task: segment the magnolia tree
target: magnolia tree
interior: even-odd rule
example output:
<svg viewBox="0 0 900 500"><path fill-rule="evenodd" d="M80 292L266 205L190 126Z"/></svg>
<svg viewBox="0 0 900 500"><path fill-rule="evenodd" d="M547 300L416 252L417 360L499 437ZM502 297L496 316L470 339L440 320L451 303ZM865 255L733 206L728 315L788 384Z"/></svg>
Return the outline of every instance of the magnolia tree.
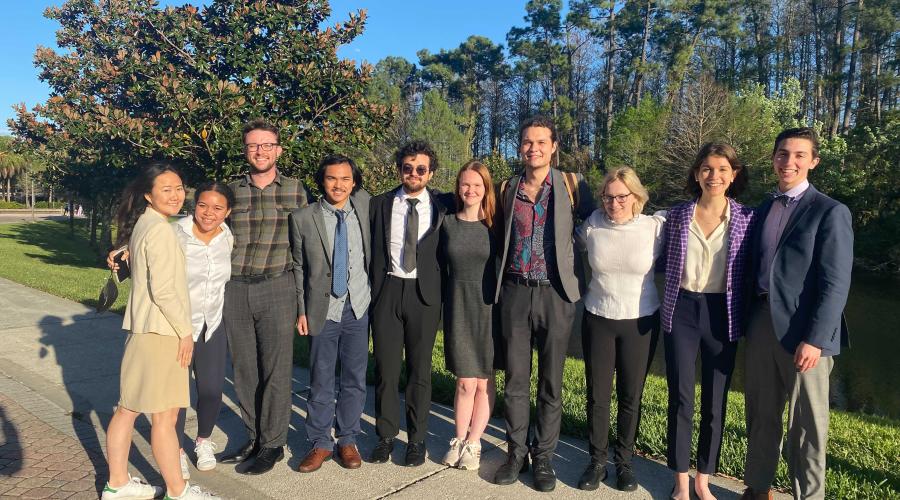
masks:
<svg viewBox="0 0 900 500"><path fill-rule="evenodd" d="M44 15L60 23L56 49L39 47L34 58L42 79L51 87L49 100L33 109L17 106L17 117L8 124L16 136L40 149L60 184L93 201L111 200L142 159L161 156L183 162L189 182L205 178L227 179L243 171L240 131L242 124L253 117L264 117L280 127L285 153L279 163L283 172L308 179L323 153L367 150L382 133L390 119L386 108L367 99L365 89L371 68L338 58L336 50L362 33L366 12L350 13L348 20L329 27L322 26L331 12L326 0L213 0L207 7L190 6L159 8L154 0L69 0L60 7L50 7Z"/></svg>

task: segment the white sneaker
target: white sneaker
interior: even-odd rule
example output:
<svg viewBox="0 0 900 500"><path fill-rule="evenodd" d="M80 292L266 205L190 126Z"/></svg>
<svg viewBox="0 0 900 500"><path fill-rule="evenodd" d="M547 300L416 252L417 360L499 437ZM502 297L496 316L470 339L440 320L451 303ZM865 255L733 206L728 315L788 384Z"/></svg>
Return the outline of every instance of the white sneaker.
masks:
<svg viewBox="0 0 900 500"><path fill-rule="evenodd" d="M450 442L450 446L447 452L442 461L443 464L453 467L456 467L459 461L461 451L465 442L456 438L452 438Z"/></svg>
<svg viewBox="0 0 900 500"><path fill-rule="evenodd" d="M180 463L182 479L186 480L190 479L189 462L185 452L182 449L180 452Z"/></svg>
<svg viewBox="0 0 900 500"><path fill-rule="evenodd" d="M217 463L214 453L217 449L216 443L207 438L208 439L197 440L196 445L194 450L197 456L197 469L201 471L208 471L214 469Z"/></svg>
<svg viewBox="0 0 900 500"><path fill-rule="evenodd" d="M164 500L221 500L221 497L216 496L208 492L203 491L199 486L192 486L188 483L186 483L184 491L178 496L172 497L167 494Z"/></svg>
<svg viewBox="0 0 900 500"><path fill-rule="evenodd" d="M474 443L467 441L461 450L458 465L459 468L465 470L478 470L480 466L481 447L480 442Z"/></svg>
<svg viewBox="0 0 900 500"><path fill-rule="evenodd" d="M112 488L108 482L105 485L101 497L102 500L148 500L161 496L163 492L162 488L150 485L141 478L129 475L129 482L120 487Z"/></svg>

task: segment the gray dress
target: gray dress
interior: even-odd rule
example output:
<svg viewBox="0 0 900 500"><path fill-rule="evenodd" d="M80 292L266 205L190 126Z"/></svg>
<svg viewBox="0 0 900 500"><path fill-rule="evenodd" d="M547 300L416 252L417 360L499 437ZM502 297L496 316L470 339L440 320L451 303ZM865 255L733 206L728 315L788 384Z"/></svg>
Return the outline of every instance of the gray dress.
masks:
<svg viewBox="0 0 900 500"><path fill-rule="evenodd" d="M442 226L441 240L442 263L445 279L443 319L444 329L444 346L447 368L456 376L462 378L489 378L493 375L495 352L495 320L492 302L495 286L496 247L492 231L481 222L460 221L455 215L446 218Z"/></svg>

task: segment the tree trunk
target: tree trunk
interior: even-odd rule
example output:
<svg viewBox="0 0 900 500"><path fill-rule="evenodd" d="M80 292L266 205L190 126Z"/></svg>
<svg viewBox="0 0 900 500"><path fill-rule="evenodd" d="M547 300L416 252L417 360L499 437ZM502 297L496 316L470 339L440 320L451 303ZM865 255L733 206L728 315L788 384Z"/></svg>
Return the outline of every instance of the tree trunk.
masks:
<svg viewBox="0 0 900 500"><path fill-rule="evenodd" d="M11 201L11 178L7 176L6 181L6 201L9 202Z"/></svg>
<svg viewBox="0 0 900 500"><path fill-rule="evenodd" d="M611 131L613 118L613 97L615 78L615 71L614 67L615 57L615 13L614 8L616 3L611 1L609 9L609 30L607 48L607 77L605 97L606 97L605 124L604 137L608 139Z"/></svg>
<svg viewBox="0 0 900 500"><path fill-rule="evenodd" d="M855 77L858 55L859 55L858 48L860 33L860 17L862 16L864 8L864 0L858 0L856 17L852 44L850 64L848 73L847 94L844 111L842 127L842 131L845 135L850 128L851 114L853 101Z"/></svg>
<svg viewBox="0 0 900 500"><path fill-rule="evenodd" d="M813 119L816 120L820 118L821 114L821 109L824 101L823 88L823 79L821 39L821 17L819 9L819 1L813 0L810 4L810 10L813 15L814 33L815 73L815 93L813 109Z"/></svg>
<svg viewBox="0 0 900 500"><path fill-rule="evenodd" d="M835 21L835 37L834 41L831 78L832 82L831 108L833 117L830 124L829 137L833 137L837 133L840 119L842 86L843 79L842 74L844 57L843 52L843 27L843 18L844 0L838 0Z"/></svg>
<svg viewBox="0 0 900 500"><path fill-rule="evenodd" d="M97 213L96 202L92 199L88 208L89 214L89 243L91 247L96 248L97 246L97 235L98 215Z"/></svg>
<svg viewBox="0 0 900 500"><path fill-rule="evenodd" d="M652 0L647 0L646 7L646 11L644 16L641 51L640 65L636 73L634 86L635 90L633 95L632 104L637 106L642 97L644 74L646 70L647 52L647 48L649 37L651 12L652 12Z"/></svg>

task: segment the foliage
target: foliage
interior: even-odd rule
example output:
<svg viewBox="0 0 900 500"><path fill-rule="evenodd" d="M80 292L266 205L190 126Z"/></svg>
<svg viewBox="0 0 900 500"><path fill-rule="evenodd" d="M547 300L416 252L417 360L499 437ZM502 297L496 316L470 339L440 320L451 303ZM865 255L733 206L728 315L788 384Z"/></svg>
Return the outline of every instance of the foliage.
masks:
<svg viewBox="0 0 900 500"><path fill-rule="evenodd" d="M23 209L27 207L24 204L17 202L10 201L0 200L0 209Z"/></svg>
<svg viewBox="0 0 900 500"><path fill-rule="evenodd" d="M421 110L416 114L411 127L411 136L429 141L435 149L438 158L439 168L435 173L430 185L442 191L452 191L456 172L463 164L471 158L469 146L470 140L463 131L465 124L465 117L451 109L438 90L432 89L425 93Z"/></svg>

